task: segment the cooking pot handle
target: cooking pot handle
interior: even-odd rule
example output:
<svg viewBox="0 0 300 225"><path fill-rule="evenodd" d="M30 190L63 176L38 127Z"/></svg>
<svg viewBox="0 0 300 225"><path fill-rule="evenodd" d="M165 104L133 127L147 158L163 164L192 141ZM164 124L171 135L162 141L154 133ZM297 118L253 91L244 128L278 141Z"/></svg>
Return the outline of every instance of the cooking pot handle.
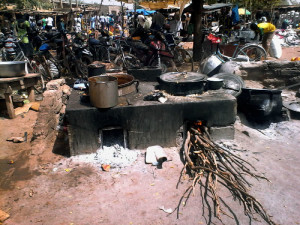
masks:
<svg viewBox="0 0 300 225"><path fill-rule="evenodd" d="M85 91L88 95L89 92L89 87L87 83L85 82L84 81L85 89L86 87Z"/></svg>
<svg viewBox="0 0 300 225"><path fill-rule="evenodd" d="M133 83L136 83L136 91L139 92L139 88L138 90L139 85L139 81L138 80L134 80Z"/></svg>

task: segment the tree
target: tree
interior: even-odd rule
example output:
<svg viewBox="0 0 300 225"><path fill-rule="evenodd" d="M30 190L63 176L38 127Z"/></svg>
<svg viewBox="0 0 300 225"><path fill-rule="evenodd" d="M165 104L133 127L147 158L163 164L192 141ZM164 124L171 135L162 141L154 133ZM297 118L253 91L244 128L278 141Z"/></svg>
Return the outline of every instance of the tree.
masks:
<svg viewBox="0 0 300 225"><path fill-rule="evenodd" d="M193 49L193 57L194 61L200 61L202 57L202 42L199 40L202 40L202 22L203 6L204 0L193 0L192 2L194 11L193 11L192 15L194 20L194 30Z"/></svg>

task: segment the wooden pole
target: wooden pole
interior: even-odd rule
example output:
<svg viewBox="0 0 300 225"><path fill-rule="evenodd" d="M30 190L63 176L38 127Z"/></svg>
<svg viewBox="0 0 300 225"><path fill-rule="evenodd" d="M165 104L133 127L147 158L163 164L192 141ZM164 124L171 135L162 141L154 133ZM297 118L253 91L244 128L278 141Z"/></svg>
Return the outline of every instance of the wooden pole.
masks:
<svg viewBox="0 0 300 225"><path fill-rule="evenodd" d="M103 0L101 0L101 2L99 8L99 15L101 13L102 3L103 5Z"/></svg>

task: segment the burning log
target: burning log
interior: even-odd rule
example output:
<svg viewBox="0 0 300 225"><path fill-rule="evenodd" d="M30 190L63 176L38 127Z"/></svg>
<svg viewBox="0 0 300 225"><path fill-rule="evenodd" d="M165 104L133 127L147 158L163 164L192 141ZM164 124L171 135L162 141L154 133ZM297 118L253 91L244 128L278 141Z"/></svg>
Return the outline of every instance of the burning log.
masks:
<svg viewBox="0 0 300 225"><path fill-rule="evenodd" d="M222 210L223 206L228 207L226 203L219 195L218 190L218 185L220 184L227 188L231 193L234 199L238 199L243 206L245 215L247 215L250 219L254 217L254 213L256 213L262 217L268 224L275 224L271 219L262 205L256 198L249 193L249 189L252 185L247 180L245 175L258 179L264 179L270 182L266 177L258 175L251 170L257 171L256 170L253 165L234 154L228 149L219 145L212 140L208 132L207 128L200 123L194 123L187 132L187 137L184 144L184 154L186 162L184 169L182 171L186 170L193 179L191 186L186 190L177 207L177 218L179 215L179 208L183 199L188 199L198 183L200 186L201 194L203 205L207 207L209 211L209 223L211 222L212 214L212 208L214 211L214 216L218 218L221 222L221 213L230 217L226 212ZM208 197L211 198L212 202L208 201ZM201 190L204 186L204 192Z"/></svg>

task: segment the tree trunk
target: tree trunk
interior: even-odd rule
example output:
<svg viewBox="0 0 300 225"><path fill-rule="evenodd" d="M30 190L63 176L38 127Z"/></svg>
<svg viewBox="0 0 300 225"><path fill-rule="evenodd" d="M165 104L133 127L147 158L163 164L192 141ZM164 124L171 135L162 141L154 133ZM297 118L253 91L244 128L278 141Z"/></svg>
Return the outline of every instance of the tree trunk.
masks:
<svg viewBox="0 0 300 225"><path fill-rule="evenodd" d="M193 57L194 61L200 61L202 57L202 45L201 41L202 37L202 20L203 8L203 4L204 0L194 0L192 1L193 7L194 12L193 10L192 16L194 20L194 30L193 49Z"/></svg>

